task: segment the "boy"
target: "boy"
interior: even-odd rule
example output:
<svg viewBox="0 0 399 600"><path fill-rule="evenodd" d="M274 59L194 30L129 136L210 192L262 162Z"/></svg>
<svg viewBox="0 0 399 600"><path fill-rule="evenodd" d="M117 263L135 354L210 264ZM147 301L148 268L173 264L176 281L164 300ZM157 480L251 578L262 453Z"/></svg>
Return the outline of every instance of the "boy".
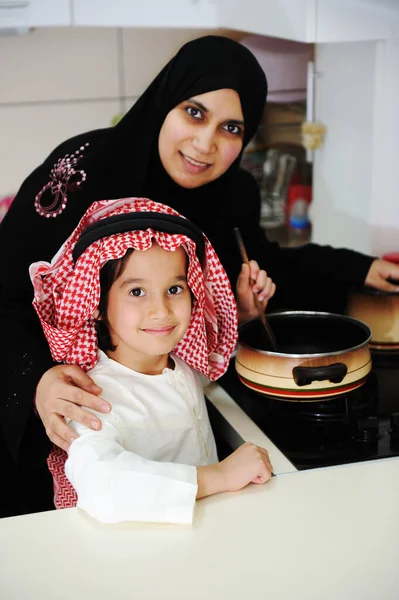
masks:
<svg viewBox="0 0 399 600"><path fill-rule="evenodd" d="M92 516L104 522L137 521L191 523L196 499L213 493L241 488L251 481L263 483L271 477L271 466L266 450L247 443L219 464L200 382L195 370L214 380L225 372L237 338L237 315L236 304L225 272L209 242L198 228L170 208L145 199L126 199L93 203L51 264L37 263L30 268L35 290L34 305L43 325L54 359L82 366L102 390L102 397L112 404L112 412L107 415L96 413L102 421L101 431L94 431L75 422L69 424L80 435L71 445L66 463L60 450L50 455L49 466L54 478L56 507L78 505Z"/></svg>

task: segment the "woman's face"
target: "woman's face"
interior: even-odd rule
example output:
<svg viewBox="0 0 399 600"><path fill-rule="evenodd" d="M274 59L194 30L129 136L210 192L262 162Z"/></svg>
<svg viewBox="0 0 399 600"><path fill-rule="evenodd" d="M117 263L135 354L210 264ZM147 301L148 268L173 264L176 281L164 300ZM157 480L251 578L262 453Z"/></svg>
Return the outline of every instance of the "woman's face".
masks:
<svg viewBox="0 0 399 600"><path fill-rule="evenodd" d="M213 181L225 173L240 153L243 145L244 127L244 120L239 97L236 91L229 89L223 89L197 95L178 105L168 113L161 128L158 143L159 154L163 166L168 174L176 183L184 188L195 188Z"/></svg>

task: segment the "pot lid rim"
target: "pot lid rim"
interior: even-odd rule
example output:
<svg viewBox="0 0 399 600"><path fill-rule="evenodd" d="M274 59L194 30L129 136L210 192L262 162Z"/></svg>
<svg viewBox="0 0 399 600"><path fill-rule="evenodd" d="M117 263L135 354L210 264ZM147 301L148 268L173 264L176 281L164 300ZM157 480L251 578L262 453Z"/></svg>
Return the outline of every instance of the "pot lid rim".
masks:
<svg viewBox="0 0 399 600"><path fill-rule="evenodd" d="M287 353L277 352L270 350L263 350L255 348L246 344L242 342L238 341L238 345L249 350L255 351L260 354L274 357L276 356L284 358L310 359L317 358L323 358L337 356L341 356L348 353L353 352L367 346L369 341L367 341L359 345L351 347L346 349L333 352L328 352L307 354Z"/></svg>
<svg viewBox="0 0 399 600"><path fill-rule="evenodd" d="M346 321L349 321L361 327L367 336L366 340L360 344L344 349L332 352L306 353L286 353L269 350L262 350L254 347L240 340L240 331L249 326L249 324L260 319L256 317L246 322L238 328L239 334L237 345L268 356L278 356L284 358L297 358L301 359L310 358L322 358L343 355L360 349L368 345L372 337L372 332L370 327L362 321L354 317L337 313L333 313L317 311L294 311L278 311L267 314L267 319L274 316L290 315L307 316L320 316L321 318L330 317L337 317Z"/></svg>

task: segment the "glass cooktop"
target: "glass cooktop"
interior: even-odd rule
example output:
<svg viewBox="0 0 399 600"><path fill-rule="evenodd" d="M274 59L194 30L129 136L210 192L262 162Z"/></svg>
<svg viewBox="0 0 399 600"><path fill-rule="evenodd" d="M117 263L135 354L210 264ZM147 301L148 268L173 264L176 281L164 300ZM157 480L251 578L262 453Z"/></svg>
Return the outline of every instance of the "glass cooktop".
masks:
<svg viewBox="0 0 399 600"><path fill-rule="evenodd" d="M291 402L263 395L251 390L241 383L235 371L233 359L227 372L218 382L265 434L295 466L299 470L350 463L361 461L399 456L399 358L391 354L388 359L380 355L373 358L373 369L364 385L346 395L327 398L320 402Z"/></svg>

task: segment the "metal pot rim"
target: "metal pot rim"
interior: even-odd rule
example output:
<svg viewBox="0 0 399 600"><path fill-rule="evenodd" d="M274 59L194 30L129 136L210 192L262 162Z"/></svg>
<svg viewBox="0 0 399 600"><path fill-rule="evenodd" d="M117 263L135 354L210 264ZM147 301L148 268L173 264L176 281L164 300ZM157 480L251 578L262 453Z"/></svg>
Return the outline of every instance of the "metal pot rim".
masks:
<svg viewBox="0 0 399 600"><path fill-rule="evenodd" d="M364 330L367 335L367 339L359 345L333 352L311 353L304 354L275 352L271 350L260 350L240 341L240 331L247 327L251 323L259 319L258 317L255 318L248 321L239 327L239 332L238 345L244 348L246 348L268 356L278 356L283 358L310 359L327 357L340 356L347 353L352 352L367 346L372 336L371 330L368 325L358 319L350 316L334 313L314 311L282 311L280 312L267 313L267 318L273 320L273 316L281 316L285 315L294 316L311 316L324 318L327 317L337 317L346 321L350 321L354 324L359 326Z"/></svg>

